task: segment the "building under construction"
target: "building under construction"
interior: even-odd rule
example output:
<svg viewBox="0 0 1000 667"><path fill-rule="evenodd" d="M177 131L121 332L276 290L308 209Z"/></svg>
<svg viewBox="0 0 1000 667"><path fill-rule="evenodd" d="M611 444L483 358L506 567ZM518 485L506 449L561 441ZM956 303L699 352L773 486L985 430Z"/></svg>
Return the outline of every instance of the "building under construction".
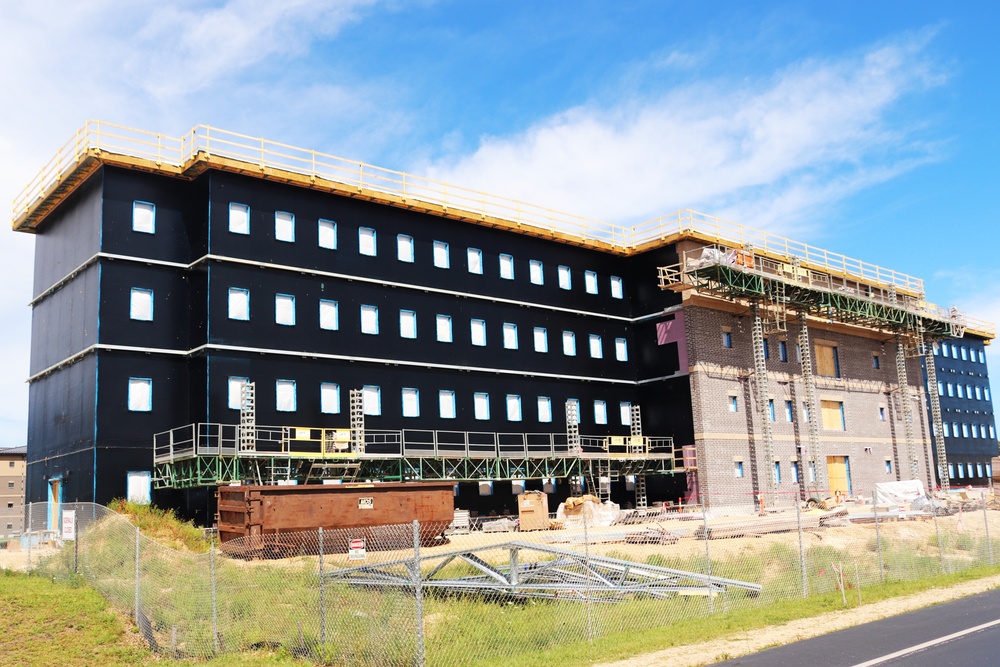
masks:
<svg viewBox="0 0 1000 667"><path fill-rule="evenodd" d="M13 229L36 235L28 447L29 500L105 500L125 494L127 480L150 478L155 489L192 490L240 480L263 484L380 480L452 480L459 490L456 506L504 506L508 493L531 487L561 496L587 491L637 506L680 499L730 504L779 494L868 494L876 481L919 478L931 485L948 485L946 448L931 448L931 428L944 429L937 392L926 392L920 364L942 339L992 340L994 326L927 303L920 279L687 210L627 228L336 157L202 126L177 139L91 121L67 143L15 201ZM934 364L927 364L929 386L937 386Z"/></svg>

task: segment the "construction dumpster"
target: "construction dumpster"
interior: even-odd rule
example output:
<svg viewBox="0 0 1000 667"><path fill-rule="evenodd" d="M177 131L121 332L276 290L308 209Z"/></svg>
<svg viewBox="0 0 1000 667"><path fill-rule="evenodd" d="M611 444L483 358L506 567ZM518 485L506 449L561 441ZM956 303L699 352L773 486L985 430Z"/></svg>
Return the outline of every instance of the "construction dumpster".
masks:
<svg viewBox="0 0 1000 667"><path fill-rule="evenodd" d="M272 548L277 554L316 551L314 535L302 535L322 527L327 535L325 549L346 551L350 539L365 539L372 543L368 548L401 548L395 542L412 542L412 531L379 528L387 525L410 524L415 519L420 522L422 540L427 541L441 535L454 518L454 493L452 483L365 483L330 485L272 486L218 486L218 532L221 543L240 541L232 550L245 548L255 551Z"/></svg>

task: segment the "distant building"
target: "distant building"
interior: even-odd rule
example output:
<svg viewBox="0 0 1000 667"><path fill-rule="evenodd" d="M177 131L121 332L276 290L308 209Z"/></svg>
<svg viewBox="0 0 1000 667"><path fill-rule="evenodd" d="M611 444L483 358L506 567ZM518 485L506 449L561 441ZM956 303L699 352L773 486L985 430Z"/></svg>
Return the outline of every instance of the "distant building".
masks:
<svg viewBox="0 0 1000 667"><path fill-rule="evenodd" d="M26 458L27 447L0 448L0 536L19 535L23 529L25 493Z"/></svg>
<svg viewBox="0 0 1000 667"><path fill-rule="evenodd" d="M940 396L924 392L918 357L930 354L924 342L971 334L984 342L995 336L994 327L929 305L918 278L687 210L626 228L362 164L201 127L178 139L91 123L15 203L14 229L36 234L28 442L29 500L107 501L150 479L158 490L204 488L232 480L317 482L321 479L454 480L463 498L526 488L564 495L586 489L625 504L678 500L744 504L763 495L869 495L877 481L914 478L935 483L927 406Z"/></svg>
<svg viewBox="0 0 1000 667"><path fill-rule="evenodd" d="M998 453L996 426L984 346L987 340L970 334L961 338L944 340L935 345L933 359L936 366L937 392L940 402L943 437L947 461L947 475L952 486L988 485L992 478L992 460ZM933 436L935 452L942 438L936 432ZM946 473L938 469L939 479Z"/></svg>

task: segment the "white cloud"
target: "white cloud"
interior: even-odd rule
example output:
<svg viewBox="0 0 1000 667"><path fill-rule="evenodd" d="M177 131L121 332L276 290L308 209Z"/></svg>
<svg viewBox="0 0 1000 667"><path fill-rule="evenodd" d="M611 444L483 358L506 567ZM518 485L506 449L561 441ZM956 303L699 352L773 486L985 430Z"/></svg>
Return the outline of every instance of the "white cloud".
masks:
<svg viewBox="0 0 1000 667"><path fill-rule="evenodd" d="M906 97L941 83L945 79L923 56L929 34L910 35L838 60L811 60L788 68L767 81L734 83L728 79L685 85L653 97L632 96L614 105L585 104L545 119L513 137L484 137L472 154L447 156L418 166L416 170L444 180L501 193L523 200L615 222L634 222L682 208L697 208L755 226L773 229L796 223L812 210L937 157L938 145L920 140L920 128L893 118Z"/></svg>
<svg viewBox="0 0 1000 667"><path fill-rule="evenodd" d="M333 35L345 24L356 19L361 8L373 4L374 0L231 0L223 5L209 9L206 2L191 2L180 4L159 4L149 15L148 20L126 44L129 51L138 57L125 64L132 82L148 91L157 99L169 99L198 93L222 78L256 67L270 58L305 53L317 38Z"/></svg>
<svg viewBox="0 0 1000 667"><path fill-rule="evenodd" d="M111 0L36 0L29 3L2 3L0 16L0 84L5 103L0 112L0 200L5 206L87 119L95 118L168 134L180 134L199 122L295 142L299 128L321 125L327 130L354 123L354 116L364 115L369 124L358 123L353 147L362 147L361 132L374 136L375 123L404 132L408 119L397 111L389 94L373 83L354 87L338 82L335 69L325 70L323 80L314 82L300 68L320 66L303 56L320 40L328 39L356 19L376 0L225 0L182 0L171 3ZM0 231L0 259L7 279L0 293L0 356L0 445L24 443L27 408L27 385L33 243L31 236ZM289 73L311 80L307 86L296 85ZM377 135L391 141L391 132Z"/></svg>

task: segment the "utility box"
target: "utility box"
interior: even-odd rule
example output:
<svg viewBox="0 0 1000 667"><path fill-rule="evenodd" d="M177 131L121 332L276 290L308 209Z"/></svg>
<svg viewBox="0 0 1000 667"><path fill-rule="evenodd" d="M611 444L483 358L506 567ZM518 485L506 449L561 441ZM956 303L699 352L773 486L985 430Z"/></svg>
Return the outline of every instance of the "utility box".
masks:
<svg viewBox="0 0 1000 667"><path fill-rule="evenodd" d="M548 497L545 493L534 491L526 491L518 496L518 505L520 524L520 531L548 530L549 526Z"/></svg>

